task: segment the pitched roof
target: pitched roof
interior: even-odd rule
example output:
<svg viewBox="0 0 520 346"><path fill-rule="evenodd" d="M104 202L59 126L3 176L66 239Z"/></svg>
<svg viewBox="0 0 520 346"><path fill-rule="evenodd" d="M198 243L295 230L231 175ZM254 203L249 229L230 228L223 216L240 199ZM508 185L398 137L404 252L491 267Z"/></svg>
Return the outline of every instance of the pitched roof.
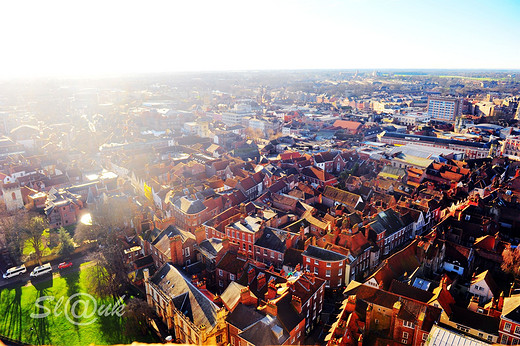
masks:
<svg viewBox="0 0 520 346"><path fill-rule="evenodd" d="M323 192L323 196L346 205L352 208L356 207L360 199L362 200L361 196L341 189L330 186L326 186Z"/></svg>
<svg viewBox="0 0 520 346"><path fill-rule="evenodd" d="M383 261L382 266L373 274L367 279L374 278L383 289L387 289L390 285L393 279L401 277L406 273L410 274L414 272L421 264L416 255L416 252L418 240L416 239L406 247Z"/></svg>
<svg viewBox="0 0 520 346"><path fill-rule="evenodd" d="M520 322L520 294L516 294L506 298L504 298L504 303L502 313L502 317L504 317L508 319L516 322Z"/></svg>
<svg viewBox="0 0 520 346"><path fill-rule="evenodd" d="M170 263L166 263L161 269L159 269L151 279L151 282L157 286L165 295L171 298L176 308L191 319L196 326L205 325L215 327L217 319L217 312L219 308L186 278Z"/></svg>
<svg viewBox="0 0 520 346"><path fill-rule="evenodd" d="M285 253L286 247L285 240L291 235L287 232L269 227L265 227L264 231L261 237L255 242L255 246L259 246L260 247L269 249L278 252Z"/></svg>
<svg viewBox="0 0 520 346"><path fill-rule="evenodd" d="M321 181L324 182L330 181L336 179L334 176L328 173L323 170L316 167L306 167L302 169L301 174Z"/></svg>
<svg viewBox="0 0 520 346"><path fill-rule="evenodd" d="M237 257L237 254L231 252L227 252L217 264L215 268L220 269L235 275L236 277L239 272L245 265L246 261L242 259Z"/></svg>
<svg viewBox="0 0 520 346"><path fill-rule="evenodd" d="M184 196L179 198L174 202L175 206L183 212L187 214L196 214L206 209L206 207L200 199L192 199Z"/></svg>
<svg viewBox="0 0 520 346"><path fill-rule="evenodd" d="M257 311L256 307L243 305L244 304L239 303L231 313L227 317L227 322L242 331L250 327L265 317L265 316Z"/></svg>
<svg viewBox="0 0 520 346"><path fill-rule="evenodd" d="M305 256L318 259L324 261L341 261L346 259L347 257L334 251L328 250L318 247L311 245L309 245L302 255Z"/></svg>
<svg viewBox="0 0 520 346"><path fill-rule="evenodd" d="M246 286L241 285L234 281L232 281L220 296L224 305L232 312L239 302L241 294L241 290L246 289Z"/></svg>
<svg viewBox="0 0 520 346"><path fill-rule="evenodd" d="M267 315L261 320L257 322L249 328L238 335L246 341L256 346L273 345L280 345L285 343L290 336L288 332L282 327L283 325L277 316L273 316Z"/></svg>
<svg viewBox="0 0 520 346"><path fill-rule="evenodd" d="M493 294L493 296L497 297L500 293L500 290L492 276L489 270L487 270L473 277L471 281L471 285L482 281L485 281L488 286Z"/></svg>

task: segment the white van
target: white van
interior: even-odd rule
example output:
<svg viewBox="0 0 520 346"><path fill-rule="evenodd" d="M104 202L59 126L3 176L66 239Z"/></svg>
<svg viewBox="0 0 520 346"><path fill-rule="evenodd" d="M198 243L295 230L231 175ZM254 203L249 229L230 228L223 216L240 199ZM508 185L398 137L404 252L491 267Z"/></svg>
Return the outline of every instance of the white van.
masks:
<svg viewBox="0 0 520 346"><path fill-rule="evenodd" d="M25 265L19 265L21 266L9 268L3 275L4 280L5 279L8 279L19 275L27 272Z"/></svg>
<svg viewBox="0 0 520 346"><path fill-rule="evenodd" d="M52 268L50 263L46 263L41 266L35 267L31 273L30 272L30 276L35 277L48 273L52 271Z"/></svg>

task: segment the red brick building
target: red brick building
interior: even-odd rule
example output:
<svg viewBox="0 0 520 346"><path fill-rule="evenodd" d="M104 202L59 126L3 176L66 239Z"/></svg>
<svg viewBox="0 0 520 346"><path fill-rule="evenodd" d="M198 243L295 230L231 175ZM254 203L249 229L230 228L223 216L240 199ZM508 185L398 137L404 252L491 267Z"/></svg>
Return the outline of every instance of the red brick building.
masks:
<svg viewBox="0 0 520 346"><path fill-rule="evenodd" d="M311 245L310 244L302 254L303 258L303 265L306 271L313 273L316 276L324 280L326 288L336 288L345 285L345 278L349 278L349 274L346 269L346 256L333 251L324 249Z"/></svg>
<svg viewBox="0 0 520 346"><path fill-rule="evenodd" d="M506 298L501 297L503 300L503 304L502 313L500 317L499 332L499 337L498 341L500 344L511 345L516 345L520 344L520 295L516 294ZM500 300L499 303L500 306Z"/></svg>
<svg viewBox="0 0 520 346"><path fill-rule="evenodd" d="M56 228L76 224L79 219L80 211L83 207L83 203L80 199L80 196L61 190L59 192L54 190L47 197L45 204L44 212L48 219L50 228Z"/></svg>

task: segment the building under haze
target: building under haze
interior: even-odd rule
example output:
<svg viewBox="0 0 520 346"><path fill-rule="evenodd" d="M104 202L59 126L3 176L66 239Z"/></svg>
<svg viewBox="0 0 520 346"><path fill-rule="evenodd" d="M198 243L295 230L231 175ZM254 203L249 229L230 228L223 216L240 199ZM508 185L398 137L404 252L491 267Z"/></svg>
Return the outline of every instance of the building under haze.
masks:
<svg viewBox="0 0 520 346"><path fill-rule="evenodd" d="M462 108L463 104L462 99L449 97L433 96L428 96L428 114L432 121L436 121L453 122L458 115L459 117L462 113Z"/></svg>

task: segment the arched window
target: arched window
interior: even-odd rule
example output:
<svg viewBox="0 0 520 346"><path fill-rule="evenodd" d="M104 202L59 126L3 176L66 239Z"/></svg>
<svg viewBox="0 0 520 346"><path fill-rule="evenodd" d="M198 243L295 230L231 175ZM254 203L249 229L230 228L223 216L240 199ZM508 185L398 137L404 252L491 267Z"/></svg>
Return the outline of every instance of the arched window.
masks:
<svg viewBox="0 0 520 346"><path fill-rule="evenodd" d="M16 196L15 192L12 192L12 200L16 200Z"/></svg>

